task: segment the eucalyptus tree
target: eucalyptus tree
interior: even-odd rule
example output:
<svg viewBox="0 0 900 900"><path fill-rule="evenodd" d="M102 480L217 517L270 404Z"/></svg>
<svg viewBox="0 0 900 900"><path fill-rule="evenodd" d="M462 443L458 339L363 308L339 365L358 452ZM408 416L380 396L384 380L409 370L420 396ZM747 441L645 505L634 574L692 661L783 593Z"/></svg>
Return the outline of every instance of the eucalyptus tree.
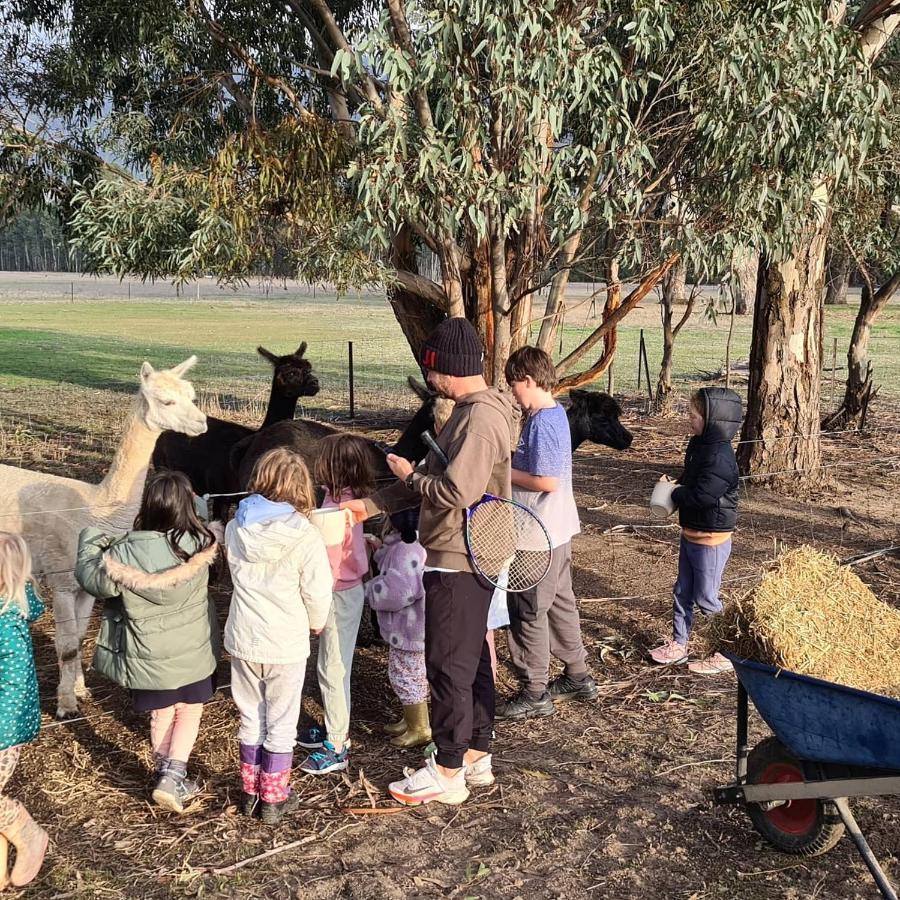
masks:
<svg viewBox="0 0 900 900"><path fill-rule="evenodd" d="M681 260L694 271L727 265L737 245L764 248L764 304L758 304L760 365L798 346L794 334L810 320L805 303L806 255L791 248L816 244L829 216L822 194L852 182L875 134L884 93L866 63L872 22L891 23L885 3L869 2L851 29L835 3L824 16L822 0L386 0L368 5L330 0L161 0L152 4L89 0L70 5L41 0L7 0L0 22L34 57L34 75L16 84L15 103L40 112L53 128L33 141L43 151L83 160L76 180L63 171L55 184L76 189L65 198L67 223L75 243L96 270L183 278L200 272L236 279L269 262L281 246L297 276L346 282L382 281L412 348L445 315L466 315L477 325L489 350L488 376L499 382L507 354L534 333L543 347L553 347L563 317L569 273L585 260L606 270L611 288L601 324L559 362L563 388L587 382L603 372L615 353L615 326ZM808 419L763 374L748 428L795 431ZM690 214L673 223L663 200L676 191ZM416 267L424 247L439 260L435 279ZM820 356L804 355L802 379L787 365L787 383L804 381ZM619 271L638 281L637 289L623 298ZM796 403L818 409L818 396L803 388ZM8 189L20 171L0 157ZM764 325L775 308L789 327ZM790 270L798 274L790 283L771 279Z"/></svg>
<svg viewBox="0 0 900 900"><path fill-rule="evenodd" d="M752 112L745 136L751 140L762 116L765 128L779 131L778 148L789 145L792 176L807 181L805 202L812 213L786 244L770 231L763 241L753 327L747 407L737 459L745 472L788 472L806 482L818 478L820 462L820 388L822 361L822 300L826 249L832 216L833 197L842 189L852 185L869 151L883 139L884 113L891 100L889 87L872 68L900 25L900 5L886 0L870 0L861 4L834 2L811 4L801 11L816 37L794 67L778 74L793 90L773 95L768 78L734 82ZM782 152L762 163L770 167L770 177L760 201L776 186L786 169ZM775 21L766 32L751 35L756 45L750 50L768 58L769 36L781 30Z"/></svg>

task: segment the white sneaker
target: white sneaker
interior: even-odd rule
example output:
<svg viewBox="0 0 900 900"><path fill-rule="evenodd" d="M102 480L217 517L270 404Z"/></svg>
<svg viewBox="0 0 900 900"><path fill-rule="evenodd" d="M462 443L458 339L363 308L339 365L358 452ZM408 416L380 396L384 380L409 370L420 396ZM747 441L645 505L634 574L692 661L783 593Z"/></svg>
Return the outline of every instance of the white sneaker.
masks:
<svg viewBox="0 0 900 900"><path fill-rule="evenodd" d="M465 777L466 784L472 786L490 786L496 781L492 771L492 754L487 754L470 765L466 766Z"/></svg>
<svg viewBox="0 0 900 900"><path fill-rule="evenodd" d="M457 805L465 802L469 795L465 779L466 767L461 768L452 778L447 778L439 773L433 757L428 757L425 766L417 770L404 768L404 779L390 784L388 788L390 795L396 800L407 805L418 805L433 801L451 805Z"/></svg>

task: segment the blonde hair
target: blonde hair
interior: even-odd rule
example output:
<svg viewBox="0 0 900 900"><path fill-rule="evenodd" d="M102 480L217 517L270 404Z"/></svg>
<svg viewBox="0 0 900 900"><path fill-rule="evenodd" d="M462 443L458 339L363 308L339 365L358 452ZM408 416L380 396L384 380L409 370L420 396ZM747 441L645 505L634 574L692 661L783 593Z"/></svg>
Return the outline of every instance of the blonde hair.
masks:
<svg viewBox="0 0 900 900"><path fill-rule="evenodd" d="M20 535L0 531L0 612L5 612L11 604L16 604L25 616L28 612L28 602L26 594L26 583L32 578L32 561L29 549L25 541Z"/></svg>
<svg viewBox="0 0 900 900"><path fill-rule="evenodd" d="M266 452L255 464L248 487L249 492L259 494L274 502L289 502L297 510L306 516L315 506L315 490L309 470L302 456L296 452L284 447L279 447Z"/></svg>
<svg viewBox="0 0 900 900"><path fill-rule="evenodd" d="M364 437L350 433L341 433L328 436L319 443L315 474L317 481L325 486L333 498L337 499L343 492L349 491L357 498L368 496L374 488L369 443Z"/></svg>

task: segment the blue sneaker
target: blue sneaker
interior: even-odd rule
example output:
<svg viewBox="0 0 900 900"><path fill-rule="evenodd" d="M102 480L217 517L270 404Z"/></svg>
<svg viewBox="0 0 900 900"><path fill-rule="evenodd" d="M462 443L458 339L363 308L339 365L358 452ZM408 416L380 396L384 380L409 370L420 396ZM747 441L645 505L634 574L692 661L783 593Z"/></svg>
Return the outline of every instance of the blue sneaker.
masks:
<svg viewBox="0 0 900 900"><path fill-rule="evenodd" d="M305 749L313 750L322 748L327 738L327 733L323 728L317 725L298 729L297 736L297 744Z"/></svg>
<svg viewBox="0 0 900 900"><path fill-rule="evenodd" d="M345 770L348 765L348 749L346 745L339 753L329 741L325 740L320 750L314 750L300 766L302 772L316 775Z"/></svg>

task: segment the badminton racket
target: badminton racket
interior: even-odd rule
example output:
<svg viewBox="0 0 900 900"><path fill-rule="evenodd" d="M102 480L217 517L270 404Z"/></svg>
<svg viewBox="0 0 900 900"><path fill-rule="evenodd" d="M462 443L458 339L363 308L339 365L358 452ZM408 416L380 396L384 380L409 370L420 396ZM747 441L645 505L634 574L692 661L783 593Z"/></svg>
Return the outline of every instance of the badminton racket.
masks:
<svg viewBox="0 0 900 900"><path fill-rule="evenodd" d="M539 517L527 507L516 501L486 493L466 510L465 539L468 557L476 571L493 587L516 593L527 591L539 584L549 570L552 558L552 549L549 534ZM422 436L423 440L444 466L450 461L427 430Z"/></svg>

